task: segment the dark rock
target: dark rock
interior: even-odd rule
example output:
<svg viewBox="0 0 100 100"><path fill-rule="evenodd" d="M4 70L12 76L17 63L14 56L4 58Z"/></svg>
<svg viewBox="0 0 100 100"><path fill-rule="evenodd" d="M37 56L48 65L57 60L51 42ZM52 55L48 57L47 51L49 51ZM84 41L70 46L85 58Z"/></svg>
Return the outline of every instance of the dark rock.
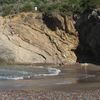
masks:
<svg viewBox="0 0 100 100"><path fill-rule="evenodd" d="M96 62L100 62L100 15L99 17L100 11L98 10L93 10L89 9L85 11L79 19L76 24L76 27L79 33L79 39L80 43L76 51L77 52L78 58L80 61L81 62L92 62L92 61ZM84 59L82 59L82 58L82 53L84 57ZM79 54L80 52L80 56Z"/></svg>

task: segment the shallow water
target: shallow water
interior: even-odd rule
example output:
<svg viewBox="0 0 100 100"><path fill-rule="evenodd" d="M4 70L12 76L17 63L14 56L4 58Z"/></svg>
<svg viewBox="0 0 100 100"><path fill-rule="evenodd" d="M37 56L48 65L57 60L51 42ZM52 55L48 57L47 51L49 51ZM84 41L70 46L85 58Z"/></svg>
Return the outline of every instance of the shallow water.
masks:
<svg viewBox="0 0 100 100"><path fill-rule="evenodd" d="M81 69L80 67L76 68L69 67L64 68L56 67L58 68L54 67L56 68L49 66L45 67L41 66L23 65L0 65L0 80L24 80L29 79L31 80L35 78L43 78L48 77L48 78L56 76L57 77L75 78L79 79L77 80L83 80L83 82L86 78L87 80L89 79L93 79L93 80L99 77L100 77L100 70L96 69L98 70L94 70L98 67L93 66L95 67L92 66L91 68L89 67Z"/></svg>
<svg viewBox="0 0 100 100"><path fill-rule="evenodd" d="M36 88L52 88L57 87L58 89L61 85L61 87L66 86L65 88L69 87L70 84L70 88L75 88L76 86L80 87L80 88L85 86L87 88L90 87L100 87L100 85L98 85L100 81L100 70L99 66L90 65L86 68L82 68L78 65L77 67L77 65L65 67L61 68L63 67L58 68L60 67L55 68L51 66L44 67L42 66L23 65L22 65L0 65L0 89L12 89L29 88L33 87ZM87 87L87 83L89 86ZM95 84L95 85L92 84L96 83Z"/></svg>
<svg viewBox="0 0 100 100"><path fill-rule="evenodd" d="M57 68L47 67L48 68L40 66L36 67L33 68L32 66L28 66L16 65L1 65L0 68L0 80L18 80L31 79L41 77L51 76L55 76L60 75L58 74L62 71L61 70Z"/></svg>

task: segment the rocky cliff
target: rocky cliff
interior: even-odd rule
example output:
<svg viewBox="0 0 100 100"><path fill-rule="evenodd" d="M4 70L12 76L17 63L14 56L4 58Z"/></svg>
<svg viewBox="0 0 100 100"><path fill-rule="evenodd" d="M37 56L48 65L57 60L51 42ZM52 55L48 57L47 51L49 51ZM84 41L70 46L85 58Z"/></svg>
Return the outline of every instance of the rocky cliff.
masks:
<svg viewBox="0 0 100 100"><path fill-rule="evenodd" d="M56 63L54 64L61 63L75 63L77 58L75 54L74 55L74 50L77 48L78 44L78 38L77 33L74 26L74 22L72 18L72 17L60 15L61 14L54 14L51 16L45 15L47 14L37 13L23 13L14 16L0 17L0 62L13 63Z"/></svg>
<svg viewBox="0 0 100 100"><path fill-rule="evenodd" d="M80 42L78 47L76 51L78 53L76 53L80 62L87 62L94 63L92 62L100 63L100 8L94 10L90 9L86 9L79 19L78 20L76 24L76 27L79 33L79 40Z"/></svg>

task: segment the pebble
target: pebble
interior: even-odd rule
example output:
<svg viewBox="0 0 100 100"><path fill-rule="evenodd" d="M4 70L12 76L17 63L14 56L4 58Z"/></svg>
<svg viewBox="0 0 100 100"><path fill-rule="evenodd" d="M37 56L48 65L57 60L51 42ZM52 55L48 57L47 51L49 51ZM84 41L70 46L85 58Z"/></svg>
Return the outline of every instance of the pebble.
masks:
<svg viewBox="0 0 100 100"><path fill-rule="evenodd" d="M19 90L15 91L17 90L13 90L11 91L0 91L0 100L100 100L100 90L95 90L81 91L68 92L60 91L46 91L46 92L44 91L36 92L28 90L26 91L21 91Z"/></svg>

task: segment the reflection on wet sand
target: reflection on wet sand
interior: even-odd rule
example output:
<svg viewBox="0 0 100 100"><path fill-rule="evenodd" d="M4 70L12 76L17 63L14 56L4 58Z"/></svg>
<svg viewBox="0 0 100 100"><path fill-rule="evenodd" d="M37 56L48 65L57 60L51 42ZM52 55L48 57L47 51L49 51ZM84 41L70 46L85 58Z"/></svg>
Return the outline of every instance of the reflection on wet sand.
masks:
<svg viewBox="0 0 100 100"><path fill-rule="evenodd" d="M90 64L86 66L82 65L82 67L80 64L76 64L74 65L68 65L64 67L57 67L57 70L58 68L60 72L59 75L53 76L45 76L41 75L36 77L31 76L31 79L17 80L1 80L0 83L0 89L4 90L11 89L15 89L34 88L39 89L37 88L46 89L51 89L67 91L66 90L83 89L91 89L100 88L100 66L90 65ZM11 71L11 69L18 70L24 70L25 72L29 72L33 73L35 71L33 70L38 71L38 73L44 72L43 73L46 71L46 67L41 67L41 68L37 70L37 69L34 68L36 67L30 66L32 67L28 66L17 66L13 65L13 67L9 66L8 67L6 66L5 68L10 68ZM51 67L50 65L50 67L48 66L49 70ZM1 66L0 68L2 68ZM33 75L32 73L31 75Z"/></svg>

